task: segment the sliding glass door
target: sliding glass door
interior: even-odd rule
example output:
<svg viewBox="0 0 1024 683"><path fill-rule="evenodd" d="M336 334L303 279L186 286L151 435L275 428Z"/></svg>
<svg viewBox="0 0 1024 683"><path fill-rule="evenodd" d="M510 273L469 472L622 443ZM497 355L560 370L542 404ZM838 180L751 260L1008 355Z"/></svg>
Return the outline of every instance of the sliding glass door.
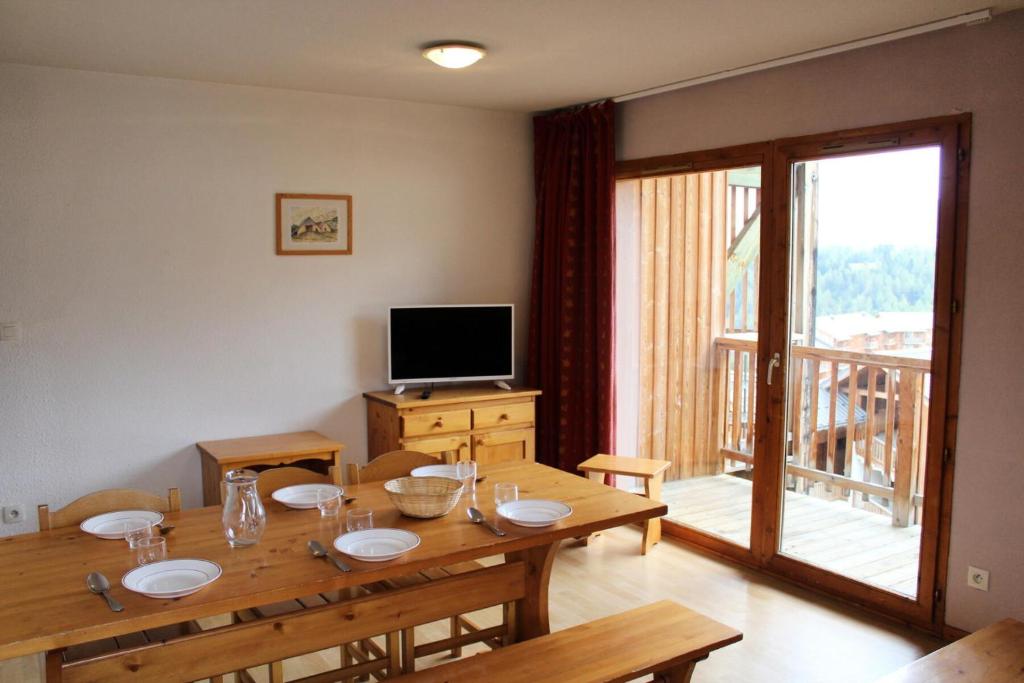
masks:
<svg viewBox="0 0 1024 683"><path fill-rule="evenodd" d="M689 160L679 172L664 172L619 181L617 198L619 255L617 317L619 321L618 431L619 451L669 461L662 497L669 507L666 523L678 533L694 532L705 538L746 551L750 546L753 497L757 359L762 209L762 164L744 164L738 158L726 167L695 168Z"/></svg>
<svg viewBox="0 0 1024 683"><path fill-rule="evenodd" d="M779 265L772 281L774 322L764 380L772 417L767 447L772 469L769 516L777 521L768 540L768 564L802 580L922 622L932 621L940 591L940 508L944 459L950 434L949 407L956 276L958 166L963 155L959 122L912 124L778 143L773 168L780 179L773 262Z"/></svg>
<svg viewBox="0 0 1024 683"><path fill-rule="evenodd" d="M619 163L617 202L617 451L622 455L668 460L666 533L799 582L924 625L941 622L955 426L970 118L957 116Z"/></svg>

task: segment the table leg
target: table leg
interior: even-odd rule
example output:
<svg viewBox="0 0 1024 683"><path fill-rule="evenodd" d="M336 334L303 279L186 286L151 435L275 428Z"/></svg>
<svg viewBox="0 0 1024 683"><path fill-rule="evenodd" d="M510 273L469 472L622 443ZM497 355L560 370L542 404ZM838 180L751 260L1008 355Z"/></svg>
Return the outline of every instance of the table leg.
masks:
<svg viewBox="0 0 1024 683"><path fill-rule="evenodd" d="M553 562L560 543L556 542L552 544L532 548L507 555L510 561L522 561L525 565L525 596L516 602L514 624L516 642L545 635L550 632L548 605L548 592Z"/></svg>
<svg viewBox="0 0 1024 683"><path fill-rule="evenodd" d="M661 518L646 519L643 525L643 534L641 554L646 555L650 548L661 539ZM645 495L648 499L660 503L663 474L657 474L644 480L645 490Z"/></svg>

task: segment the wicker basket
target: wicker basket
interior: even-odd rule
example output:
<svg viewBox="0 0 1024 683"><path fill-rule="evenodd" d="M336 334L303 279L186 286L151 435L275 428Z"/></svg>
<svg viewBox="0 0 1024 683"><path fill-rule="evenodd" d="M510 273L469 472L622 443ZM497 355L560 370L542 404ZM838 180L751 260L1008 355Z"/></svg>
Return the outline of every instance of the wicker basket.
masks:
<svg viewBox="0 0 1024 683"><path fill-rule="evenodd" d="M445 477L415 477L409 476L387 481L384 486L392 503L404 514L411 517L428 519L444 516L455 507L463 490L463 484L457 480Z"/></svg>

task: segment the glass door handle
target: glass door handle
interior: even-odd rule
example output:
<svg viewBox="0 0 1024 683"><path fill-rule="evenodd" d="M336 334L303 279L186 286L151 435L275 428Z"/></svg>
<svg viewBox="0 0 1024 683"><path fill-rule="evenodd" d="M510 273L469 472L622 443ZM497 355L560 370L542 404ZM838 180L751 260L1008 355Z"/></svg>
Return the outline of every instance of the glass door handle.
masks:
<svg viewBox="0 0 1024 683"><path fill-rule="evenodd" d="M777 352L772 355L767 367L766 384L771 386L773 378L773 374L776 367L780 366L781 362L780 354Z"/></svg>

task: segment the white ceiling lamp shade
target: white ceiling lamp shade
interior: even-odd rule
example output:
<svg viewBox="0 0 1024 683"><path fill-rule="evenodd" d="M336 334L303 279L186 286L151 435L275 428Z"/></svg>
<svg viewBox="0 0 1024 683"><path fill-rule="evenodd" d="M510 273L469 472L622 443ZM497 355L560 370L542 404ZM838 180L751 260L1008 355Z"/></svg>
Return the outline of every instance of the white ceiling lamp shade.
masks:
<svg viewBox="0 0 1024 683"><path fill-rule="evenodd" d="M424 57L439 66L450 69L461 69L473 65L486 55L486 49L480 44L461 41L445 41L427 44L421 49Z"/></svg>

